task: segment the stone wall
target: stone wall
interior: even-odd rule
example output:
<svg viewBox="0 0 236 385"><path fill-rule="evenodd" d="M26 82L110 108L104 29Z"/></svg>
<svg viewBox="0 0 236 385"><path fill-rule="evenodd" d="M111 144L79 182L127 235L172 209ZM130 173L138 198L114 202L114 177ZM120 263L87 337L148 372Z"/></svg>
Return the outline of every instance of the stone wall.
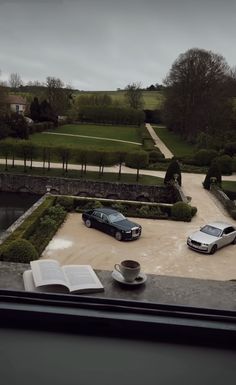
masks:
<svg viewBox="0 0 236 385"><path fill-rule="evenodd" d="M43 195L47 192L50 192L55 194L79 196L88 196L92 197L114 199L133 200L163 203L173 203L182 200L179 191L173 186L147 186L136 184L127 184L98 181L92 181L80 179L73 179L53 177L45 177L25 175L16 175L4 173L0 173L0 191L11 192L25 192Z"/></svg>

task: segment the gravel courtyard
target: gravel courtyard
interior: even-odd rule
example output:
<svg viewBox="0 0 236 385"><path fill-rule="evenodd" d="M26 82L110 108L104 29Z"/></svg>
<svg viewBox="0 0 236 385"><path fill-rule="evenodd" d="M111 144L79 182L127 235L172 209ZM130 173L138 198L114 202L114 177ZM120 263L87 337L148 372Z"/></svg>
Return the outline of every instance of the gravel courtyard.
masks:
<svg viewBox="0 0 236 385"><path fill-rule="evenodd" d="M142 269L145 273L206 279L225 280L236 279L236 245L231 245L219 250L213 255L204 255L188 249L186 242L186 237L206 223L219 220L235 224L233 220L214 196L208 191L202 188L203 175L182 173L183 189L186 195L192 196L191 204L197 207L198 212L191 222L177 222L169 220L155 220L134 218L134 220L143 226L143 233L139 240L128 242L118 242L114 238L95 229L87 229L83 223L79 213L69 214L65 222L44 251L42 258L55 258L62 264L91 264L93 268L113 271L113 265L124 259L134 259L140 262ZM156 171L142 170L142 174L149 174L163 177L165 173ZM236 180L235 174L224 178L228 180ZM124 167L124 172L131 170Z"/></svg>

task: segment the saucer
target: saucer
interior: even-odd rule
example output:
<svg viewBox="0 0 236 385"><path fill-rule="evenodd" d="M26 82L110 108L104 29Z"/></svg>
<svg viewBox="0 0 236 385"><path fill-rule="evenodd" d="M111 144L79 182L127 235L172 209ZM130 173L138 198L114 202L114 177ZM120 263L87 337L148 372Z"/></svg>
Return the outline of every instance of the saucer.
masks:
<svg viewBox="0 0 236 385"><path fill-rule="evenodd" d="M112 278L118 282L126 285L133 286L139 285L144 283L147 279L147 276L143 273L141 271L138 277L140 279L135 279L134 281L130 282L125 281L123 277L117 270L113 270L112 274Z"/></svg>

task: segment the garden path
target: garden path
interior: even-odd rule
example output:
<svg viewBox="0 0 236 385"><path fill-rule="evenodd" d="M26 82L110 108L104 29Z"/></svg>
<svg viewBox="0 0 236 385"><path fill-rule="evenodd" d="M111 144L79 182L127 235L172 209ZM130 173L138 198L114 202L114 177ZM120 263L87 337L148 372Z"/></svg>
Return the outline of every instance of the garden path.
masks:
<svg viewBox="0 0 236 385"><path fill-rule="evenodd" d="M174 155L167 147L163 142L158 136L155 131L151 125L152 124L146 123L146 127L150 134L155 144L155 147L158 147L165 157L166 158L172 158Z"/></svg>

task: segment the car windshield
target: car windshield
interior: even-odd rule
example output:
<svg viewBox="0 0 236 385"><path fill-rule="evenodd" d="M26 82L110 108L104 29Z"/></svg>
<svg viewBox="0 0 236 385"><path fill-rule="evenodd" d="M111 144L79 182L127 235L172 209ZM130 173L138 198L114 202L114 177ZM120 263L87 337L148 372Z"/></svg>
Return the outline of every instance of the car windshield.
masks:
<svg viewBox="0 0 236 385"><path fill-rule="evenodd" d="M108 216L110 223L112 223L120 221L125 219L124 215L120 213L113 213Z"/></svg>
<svg viewBox="0 0 236 385"><path fill-rule="evenodd" d="M200 231L213 236L218 237L221 235L222 230L212 226L208 225L207 225L203 227Z"/></svg>

